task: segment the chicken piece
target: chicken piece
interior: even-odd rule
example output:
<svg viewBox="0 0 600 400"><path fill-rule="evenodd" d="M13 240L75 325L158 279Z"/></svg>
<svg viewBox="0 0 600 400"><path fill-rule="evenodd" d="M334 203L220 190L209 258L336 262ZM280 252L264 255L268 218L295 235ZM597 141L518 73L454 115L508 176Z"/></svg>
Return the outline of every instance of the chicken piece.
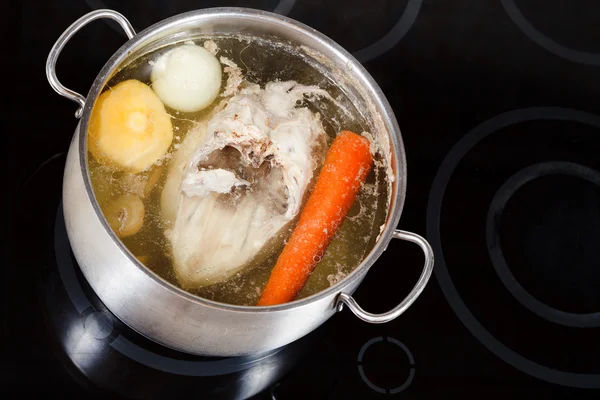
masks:
<svg viewBox="0 0 600 400"><path fill-rule="evenodd" d="M299 85L294 82L271 82L263 90L257 85L251 85L229 100L227 105L206 123L202 123L186 137L170 165L161 200L162 217L168 229L166 233L176 274L183 288L195 288L219 283L229 278L248 265L264 246L298 214L307 187L313 176L315 150L325 137L319 114L297 105L307 94L321 94L319 89Z"/></svg>

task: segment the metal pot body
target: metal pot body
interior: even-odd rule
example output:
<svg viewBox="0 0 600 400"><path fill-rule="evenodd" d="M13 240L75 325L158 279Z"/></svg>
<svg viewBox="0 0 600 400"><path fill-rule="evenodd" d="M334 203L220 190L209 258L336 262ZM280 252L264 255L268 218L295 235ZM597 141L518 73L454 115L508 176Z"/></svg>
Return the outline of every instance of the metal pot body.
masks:
<svg viewBox="0 0 600 400"><path fill-rule="evenodd" d="M234 8L217 8L196 11L169 18L137 34L122 15L110 10L98 10L84 16L69 27L56 43L49 56L46 70L50 84L58 93L75 101L81 106L75 116L81 119L70 146L64 174L63 201L66 228L73 252L87 281L109 310L127 325L148 338L168 347L188 353L217 356L240 356L270 351L300 338L315 329L346 305L360 318L370 323L383 323L396 318L412 304L423 290L432 272L433 254L427 242L416 234L395 230L403 207L406 184L406 169L404 151L399 129L389 105L378 87L361 65L353 57L327 37L297 22L275 14L254 10ZM186 292L165 281L138 262L110 229L100 210L92 190L87 169L86 136L90 114L96 98L115 70L140 54L191 32L205 34L236 34L271 35L306 49L306 53L324 66L366 112L372 122L372 130L378 133L385 146L389 145L388 164L394 177L386 225L372 251L358 268L335 285L313 296L286 304L266 307L233 306L203 299ZM398 306L384 314L372 314L363 310L351 297L369 269L394 237L414 242L423 249L425 256L424 269L414 289ZM54 66L62 48L74 33L89 22L101 18L109 18L119 23L130 38L111 58L100 72L86 98L62 86L56 76Z"/></svg>

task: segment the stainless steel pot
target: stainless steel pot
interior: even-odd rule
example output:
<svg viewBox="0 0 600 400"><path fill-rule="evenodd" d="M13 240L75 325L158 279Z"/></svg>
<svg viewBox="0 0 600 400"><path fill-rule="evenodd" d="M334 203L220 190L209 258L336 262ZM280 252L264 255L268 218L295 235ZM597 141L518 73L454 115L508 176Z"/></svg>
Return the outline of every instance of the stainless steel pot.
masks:
<svg viewBox="0 0 600 400"><path fill-rule="evenodd" d="M406 186L406 168L404 148L399 129L391 108L378 86L357 60L330 39L311 28L292 20L273 13L239 8L215 8L190 12L166 19L137 34L124 16L112 10L96 10L75 21L59 38L49 54L46 71L51 86L60 94L80 104L76 116L80 121L70 146L64 175L63 200L66 227L73 252L84 275L97 295L116 316L137 332L161 344L188 353L219 356L237 356L269 351L299 339L322 324L345 305L362 320L372 323L385 323L399 316L417 299L431 276L433 265L433 252L426 240L413 233L396 230L404 203ZM394 176L386 224L375 246L359 267L335 285L315 295L286 304L266 307L235 306L202 299L171 285L138 262L114 234L104 218L92 191L87 166L86 137L90 115L96 98L113 73L132 59L165 41L190 33L199 34L228 34L271 35L299 46L311 57L331 71L335 71L336 81L368 115L373 128L389 147L388 163ZM351 296L369 269L386 248L392 238L407 240L420 246L426 256L423 271L414 288L398 306L384 314L372 314L362 309ZM57 79L55 65L63 46L77 31L90 22L102 18L113 19L124 29L129 39L108 61L97 76L86 98L62 85Z"/></svg>

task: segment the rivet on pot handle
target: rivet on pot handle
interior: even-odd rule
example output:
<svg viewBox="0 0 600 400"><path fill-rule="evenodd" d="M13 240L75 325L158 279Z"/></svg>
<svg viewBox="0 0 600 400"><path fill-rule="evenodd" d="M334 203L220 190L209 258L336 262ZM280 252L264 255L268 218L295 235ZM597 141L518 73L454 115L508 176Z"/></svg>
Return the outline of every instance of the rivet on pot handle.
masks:
<svg viewBox="0 0 600 400"><path fill-rule="evenodd" d="M370 313L362 309L357 303L352 296L342 293L338 296L337 307L338 311L342 310L344 303L358 317L362 320L371 323L378 324L388 322L396 318L409 308L423 291L433 271L434 259L434 254L432 249L428 242L422 237L414 233L398 230L393 233L393 238L405 240L416 244L423 250L425 259L423 270L416 284L412 290L402 302L395 308L383 314L376 314Z"/></svg>
<svg viewBox="0 0 600 400"><path fill-rule="evenodd" d="M122 27L129 39L137 34L127 19L121 14L115 11L107 9L100 9L91 12L83 16L77 20L66 29L56 42L52 48L47 59L46 68L47 79L54 90L59 94L79 104L79 107L75 114L75 118L80 118L82 114L85 103L85 97L80 94L65 87L60 83L56 75L55 67L59 55L65 45L75 33L90 22L102 18L108 18L114 20Z"/></svg>

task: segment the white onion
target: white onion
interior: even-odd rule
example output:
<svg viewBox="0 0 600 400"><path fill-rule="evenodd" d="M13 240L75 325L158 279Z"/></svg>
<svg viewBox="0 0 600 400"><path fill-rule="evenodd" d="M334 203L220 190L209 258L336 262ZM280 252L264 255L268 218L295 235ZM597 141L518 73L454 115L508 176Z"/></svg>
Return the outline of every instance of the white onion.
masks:
<svg viewBox="0 0 600 400"><path fill-rule="evenodd" d="M151 75L152 87L163 103L169 107L182 112L193 112L198 111L210 105L218 95L220 90L222 77L221 65L215 56L201 46L186 44L169 51L163 55L154 63Z"/></svg>

